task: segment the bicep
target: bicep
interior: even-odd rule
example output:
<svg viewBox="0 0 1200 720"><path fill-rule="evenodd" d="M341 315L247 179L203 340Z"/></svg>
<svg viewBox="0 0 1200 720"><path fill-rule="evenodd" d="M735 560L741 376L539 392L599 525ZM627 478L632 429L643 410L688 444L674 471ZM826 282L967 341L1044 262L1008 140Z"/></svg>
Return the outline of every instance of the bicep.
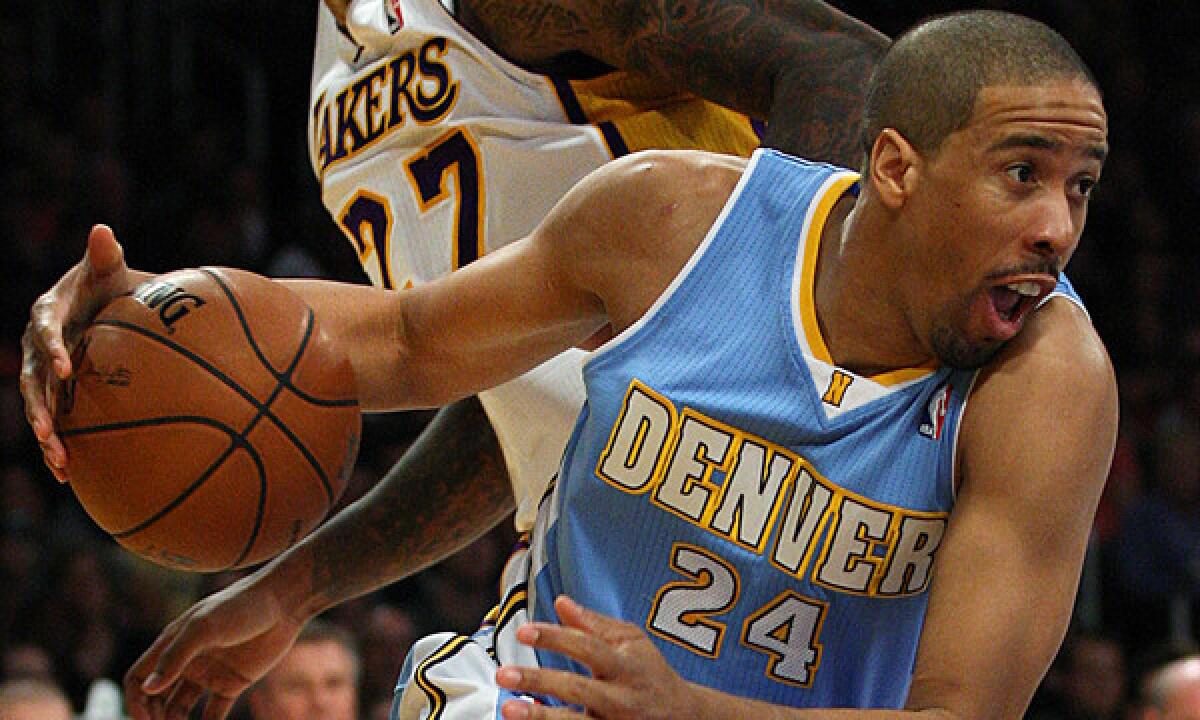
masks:
<svg viewBox="0 0 1200 720"><path fill-rule="evenodd" d="M438 404L486 389L512 378L569 347L603 338L606 323L617 333L636 320L674 276L709 227L740 173L741 160L697 153L646 152L627 156L595 169L563 197L530 236L509 245L433 283L409 290L401 304L398 369L405 384L401 397ZM684 202L673 189L683 185L692 189Z"/></svg>
<svg viewBox="0 0 1200 720"><path fill-rule="evenodd" d="M960 440L962 486L937 564L910 700L912 707L941 707L966 717L1020 717L1056 651L1068 624L1096 505L1110 459L1116 424L1115 382L1102 347L1075 309L1062 304L1042 311L1013 345L982 375L971 397Z"/></svg>

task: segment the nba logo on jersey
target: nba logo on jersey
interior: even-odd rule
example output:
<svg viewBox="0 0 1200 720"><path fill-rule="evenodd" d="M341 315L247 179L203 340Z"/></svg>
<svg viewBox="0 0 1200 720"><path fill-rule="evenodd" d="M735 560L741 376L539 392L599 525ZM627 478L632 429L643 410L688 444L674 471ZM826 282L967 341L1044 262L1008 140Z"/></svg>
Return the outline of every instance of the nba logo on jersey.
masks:
<svg viewBox="0 0 1200 720"><path fill-rule="evenodd" d="M935 390L929 402L927 409L928 415L927 420L921 424L918 430L921 435L934 440L940 439L949 402L952 388L948 383Z"/></svg>
<svg viewBox="0 0 1200 720"><path fill-rule="evenodd" d="M401 0L390 0L387 4L390 10L388 27L390 34L396 34L403 26L403 16L401 6Z"/></svg>

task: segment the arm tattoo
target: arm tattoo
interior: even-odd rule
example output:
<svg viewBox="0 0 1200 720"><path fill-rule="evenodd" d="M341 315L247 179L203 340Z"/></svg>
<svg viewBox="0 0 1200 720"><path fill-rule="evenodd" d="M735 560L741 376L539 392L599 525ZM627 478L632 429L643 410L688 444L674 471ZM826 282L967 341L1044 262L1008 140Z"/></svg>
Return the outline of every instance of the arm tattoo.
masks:
<svg viewBox="0 0 1200 720"><path fill-rule="evenodd" d="M848 165L862 158L858 135L862 104L869 76L887 41L868 27L822 3L805 0L638 0L625 35L623 67L635 68L668 81L673 78L707 98L769 121L767 142L789 152Z"/></svg>
<svg viewBox="0 0 1200 720"><path fill-rule="evenodd" d="M336 516L314 536L312 546L312 591L330 605L365 593L418 572L460 550L491 529L512 510L514 502L500 447L480 402L473 397L446 407L439 413L404 456L371 491Z"/></svg>
<svg viewBox="0 0 1200 720"><path fill-rule="evenodd" d="M582 51L613 66L643 73L769 122L767 143L806 157L853 165L861 160L859 122L868 77L888 44L887 37L821 1L811 0L574 0L469 0L470 27L501 52L520 63L533 65L568 51Z"/></svg>

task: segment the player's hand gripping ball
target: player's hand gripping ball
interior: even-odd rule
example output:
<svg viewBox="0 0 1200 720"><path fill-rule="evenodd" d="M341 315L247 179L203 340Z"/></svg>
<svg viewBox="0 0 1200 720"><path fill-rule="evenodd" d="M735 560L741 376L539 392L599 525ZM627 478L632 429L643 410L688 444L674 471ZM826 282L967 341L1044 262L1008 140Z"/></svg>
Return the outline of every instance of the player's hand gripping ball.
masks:
<svg viewBox="0 0 1200 720"><path fill-rule="evenodd" d="M198 268L157 276L106 306L89 327L74 357L76 372L58 399L55 422L70 456L72 489L94 521L126 548L159 564L190 571L215 571L251 565L273 557L307 534L324 518L343 491L357 455L361 420L350 362L322 332L308 304L282 284L249 272L225 268Z"/></svg>

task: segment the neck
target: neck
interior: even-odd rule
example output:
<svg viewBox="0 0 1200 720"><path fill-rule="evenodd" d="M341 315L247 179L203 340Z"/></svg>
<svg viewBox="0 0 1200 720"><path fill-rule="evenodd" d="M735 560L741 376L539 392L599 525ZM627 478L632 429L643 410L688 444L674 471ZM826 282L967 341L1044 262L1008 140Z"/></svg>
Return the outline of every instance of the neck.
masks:
<svg viewBox="0 0 1200 720"><path fill-rule="evenodd" d="M923 365L933 358L915 335L899 301L898 282L906 270L898 254L889 251L895 233L871 206L865 195L856 204L853 198L844 198L836 204L822 233L815 280L816 313L821 332L834 363L838 366L865 377L897 369Z"/></svg>

